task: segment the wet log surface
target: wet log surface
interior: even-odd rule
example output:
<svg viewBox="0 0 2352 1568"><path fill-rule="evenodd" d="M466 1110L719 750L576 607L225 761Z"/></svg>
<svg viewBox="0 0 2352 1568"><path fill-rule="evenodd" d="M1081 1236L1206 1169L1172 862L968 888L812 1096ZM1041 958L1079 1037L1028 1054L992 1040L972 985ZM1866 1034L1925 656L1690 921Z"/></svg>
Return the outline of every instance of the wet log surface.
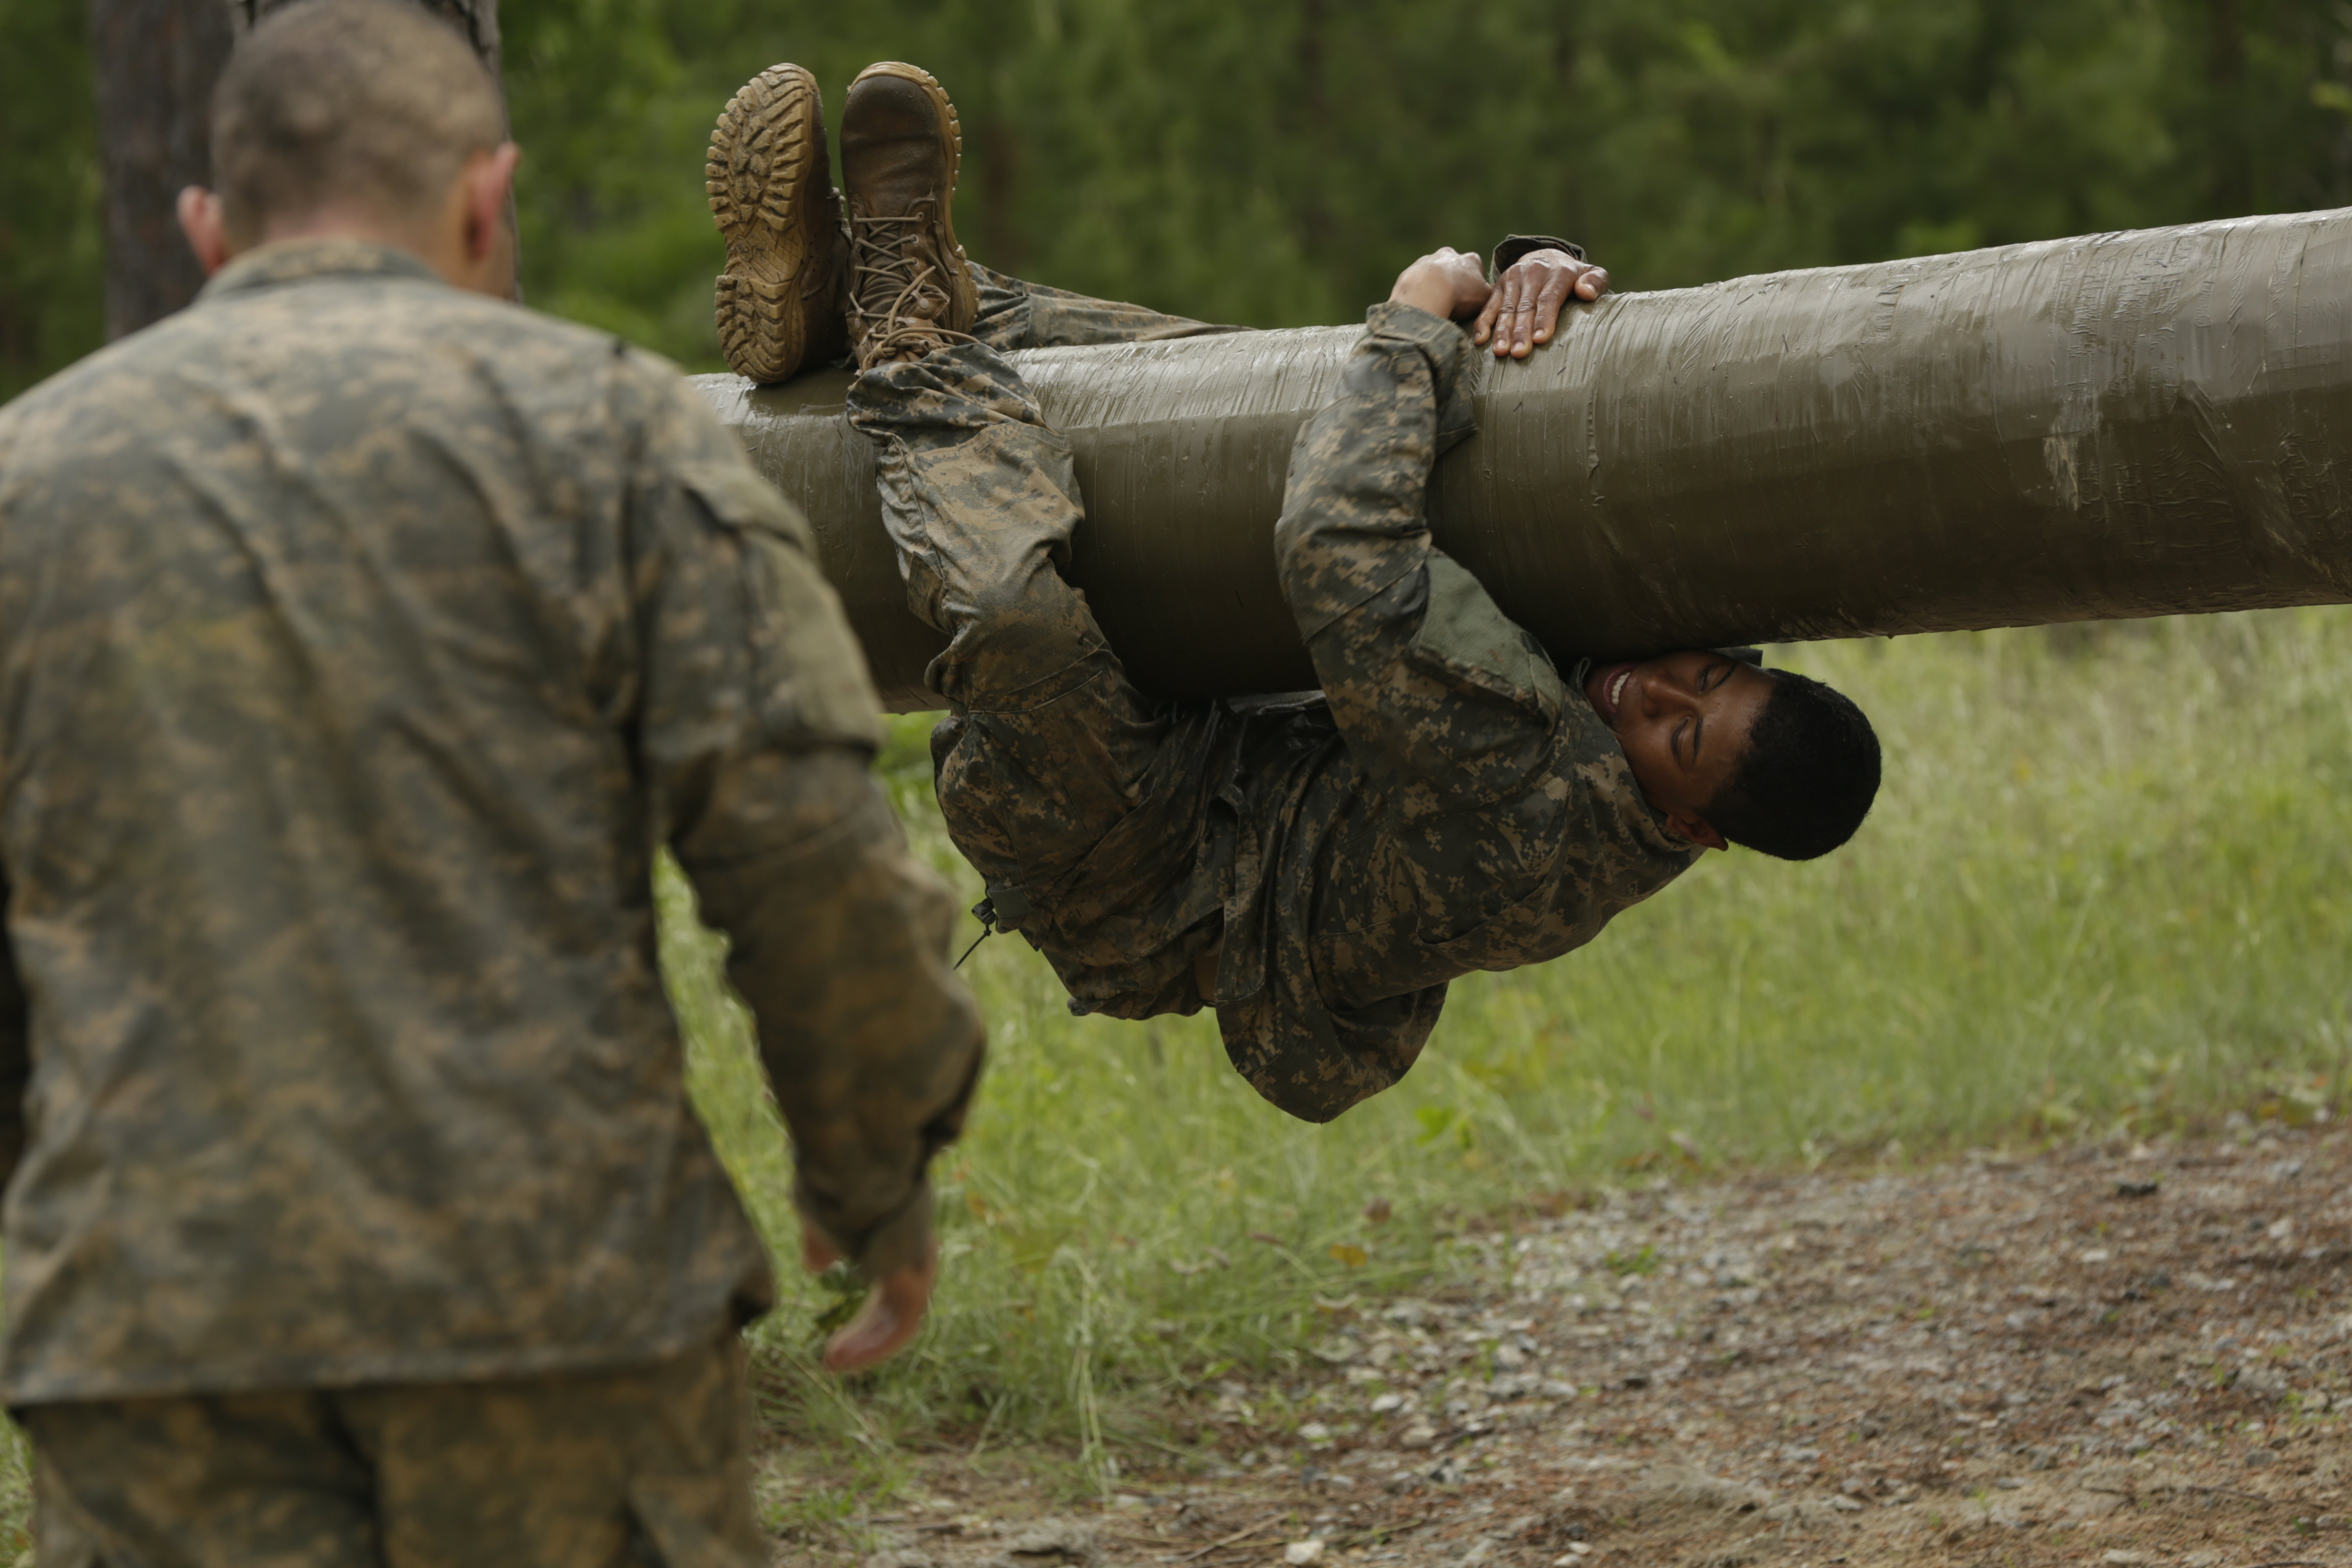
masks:
<svg viewBox="0 0 2352 1568"><path fill-rule="evenodd" d="M1435 536L1560 658L1677 647L1910 633L2352 600L2352 211L2263 217L1733 280L1696 289L1618 296L1573 311L1558 342L1522 364L1483 362L1474 396L1479 432L1442 461L1430 501ZM1331 395L1360 328L1336 327L1015 355L1051 420L1073 437L1087 514L1070 568L1142 684L1175 695L1296 689L1314 679L1277 589L1270 541L1292 437ZM827 371L765 390L725 375L698 381L770 477L808 512L891 707L929 708L919 672L940 639L908 615L873 489L871 452L840 416L848 376Z"/></svg>

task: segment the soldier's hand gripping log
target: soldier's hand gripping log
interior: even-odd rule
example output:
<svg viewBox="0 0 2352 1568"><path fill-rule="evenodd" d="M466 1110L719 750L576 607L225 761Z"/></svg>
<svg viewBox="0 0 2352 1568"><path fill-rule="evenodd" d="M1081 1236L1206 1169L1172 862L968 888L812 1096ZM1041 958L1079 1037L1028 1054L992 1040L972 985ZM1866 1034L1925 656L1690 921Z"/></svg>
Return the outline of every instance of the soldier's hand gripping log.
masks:
<svg viewBox="0 0 2352 1568"><path fill-rule="evenodd" d="M1556 342L1523 362L1481 362L1475 436L1444 459L1431 495L1434 536L1559 657L2352 601L2352 209L2116 234L1614 297L1565 311ZM1073 438L1087 514L1069 570L1139 684L1171 695L1304 689L1314 678L1276 584L1271 537L1293 436L1331 395L1359 327L1348 326L1017 354L1049 420ZM909 614L874 491L872 446L841 417L846 375L827 372L762 390L729 375L698 380L765 474L808 513L887 703L899 711L935 706L920 675L941 639Z"/></svg>

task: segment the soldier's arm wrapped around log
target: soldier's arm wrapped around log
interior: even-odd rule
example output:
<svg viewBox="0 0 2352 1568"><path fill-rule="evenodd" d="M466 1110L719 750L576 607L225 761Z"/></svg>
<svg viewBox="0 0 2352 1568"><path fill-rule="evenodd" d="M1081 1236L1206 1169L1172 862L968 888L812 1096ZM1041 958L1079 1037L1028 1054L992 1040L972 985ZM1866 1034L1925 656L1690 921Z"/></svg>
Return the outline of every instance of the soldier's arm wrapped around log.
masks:
<svg viewBox="0 0 2352 1568"><path fill-rule="evenodd" d="M795 1146L797 1201L805 1221L872 1279L921 1259L930 1237L929 1157L958 1134L982 1062L984 1036L974 1004L947 960L956 905L942 880L915 859L868 766L878 739L876 696L835 597L819 573L806 523L748 464L740 447L681 384L663 432L651 440L633 518L634 580L645 675L640 746L662 826L711 923L731 939L727 973L754 1016L761 1055Z"/></svg>
<svg viewBox="0 0 2352 1568"><path fill-rule="evenodd" d="M1360 760L1378 776L1415 785L1405 797L1438 808L1486 804L1517 792L1551 760L1564 685L1535 641L1505 616L1474 576L1432 543L1427 510L1428 479L1436 458L1473 429L1465 390L1476 349L1459 326L1409 305L1388 301L1370 310L1366 334L1349 360L1339 395L1302 429L1292 457L1276 545L1281 585L1339 726Z"/></svg>

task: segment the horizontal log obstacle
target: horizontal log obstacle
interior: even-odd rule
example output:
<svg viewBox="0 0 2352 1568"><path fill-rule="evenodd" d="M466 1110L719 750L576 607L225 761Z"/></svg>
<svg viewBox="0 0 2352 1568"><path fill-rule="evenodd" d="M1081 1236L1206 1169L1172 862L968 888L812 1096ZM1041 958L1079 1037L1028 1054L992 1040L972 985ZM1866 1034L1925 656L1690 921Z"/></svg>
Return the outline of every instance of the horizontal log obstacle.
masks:
<svg viewBox="0 0 2352 1568"><path fill-rule="evenodd" d="M2352 210L2253 218L1734 279L1700 288L1617 295L1569 311L1557 342L1521 363L1481 359L1474 397L1478 433L1444 458L1430 499L1433 532L1557 658L2352 601ZM1331 397L1360 327L1350 325L1017 354L1050 420L1073 438L1087 512L1070 567L1115 646L1145 688L1181 696L1294 689L1316 683L1276 580L1270 539L1294 435ZM910 616L878 511L870 446L842 416L847 375L827 371L764 389L728 375L696 380L767 476L806 511L891 709L936 707L919 678L942 639Z"/></svg>

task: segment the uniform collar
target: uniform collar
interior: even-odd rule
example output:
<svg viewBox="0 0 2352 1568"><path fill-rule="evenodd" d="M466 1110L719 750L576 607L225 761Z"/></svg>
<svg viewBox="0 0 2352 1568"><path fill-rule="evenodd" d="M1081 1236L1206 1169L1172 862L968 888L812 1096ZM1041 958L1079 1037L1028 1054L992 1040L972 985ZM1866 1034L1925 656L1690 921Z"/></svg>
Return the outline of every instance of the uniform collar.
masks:
<svg viewBox="0 0 2352 1568"><path fill-rule="evenodd" d="M205 285L197 298L205 300L330 277L383 277L441 282L439 276L420 258L389 245L353 238L328 237L284 240L262 245L234 258Z"/></svg>

